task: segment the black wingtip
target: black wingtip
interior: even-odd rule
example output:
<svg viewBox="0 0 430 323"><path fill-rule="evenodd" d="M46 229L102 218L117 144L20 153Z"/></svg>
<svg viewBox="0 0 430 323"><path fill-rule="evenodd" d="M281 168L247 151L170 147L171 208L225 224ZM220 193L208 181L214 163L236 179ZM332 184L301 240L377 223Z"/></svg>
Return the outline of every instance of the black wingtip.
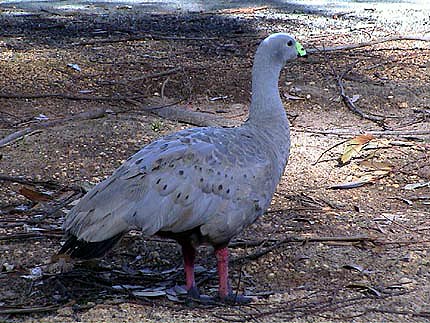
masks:
<svg viewBox="0 0 430 323"><path fill-rule="evenodd" d="M71 258L76 259L88 260L102 257L111 249L116 245L123 235L125 233L120 233L110 238L102 241L96 242L89 242L82 240L80 240L75 236L71 234L67 234L65 243L61 248L57 256L65 255Z"/></svg>

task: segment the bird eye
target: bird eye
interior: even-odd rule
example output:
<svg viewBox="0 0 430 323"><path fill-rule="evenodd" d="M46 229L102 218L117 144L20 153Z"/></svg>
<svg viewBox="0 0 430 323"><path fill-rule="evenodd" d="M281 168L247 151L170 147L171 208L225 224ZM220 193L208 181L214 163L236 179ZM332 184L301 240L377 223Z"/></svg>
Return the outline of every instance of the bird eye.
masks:
<svg viewBox="0 0 430 323"><path fill-rule="evenodd" d="M291 40L290 39L287 43L288 46L292 46L293 45L293 41Z"/></svg>

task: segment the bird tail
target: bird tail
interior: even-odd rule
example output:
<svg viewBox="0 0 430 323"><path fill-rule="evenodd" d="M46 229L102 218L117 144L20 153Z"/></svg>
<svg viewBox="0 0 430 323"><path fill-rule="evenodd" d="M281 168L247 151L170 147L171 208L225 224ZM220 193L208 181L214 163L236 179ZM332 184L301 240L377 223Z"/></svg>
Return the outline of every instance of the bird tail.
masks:
<svg viewBox="0 0 430 323"><path fill-rule="evenodd" d="M64 244L58 253L55 258L61 258L65 256L75 259L90 260L90 259L99 258L103 256L111 249L117 244L124 234L124 232L121 232L108 239L101 241L93 242L89 242L82 240L78 239L75 235L68 233L66 236L66 240Z"/></svg>

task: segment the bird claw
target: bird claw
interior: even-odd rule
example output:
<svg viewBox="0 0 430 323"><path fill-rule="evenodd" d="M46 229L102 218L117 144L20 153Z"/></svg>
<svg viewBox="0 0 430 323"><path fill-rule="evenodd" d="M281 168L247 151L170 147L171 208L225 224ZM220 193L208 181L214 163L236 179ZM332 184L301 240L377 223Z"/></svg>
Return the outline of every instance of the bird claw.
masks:
<svg viewBox="0 0 430 323"><path fill-rule="evenodd" d="M216 296L218 297L213 297L206 295L201 295L197 287L193 287L187 291L187 297L185 303L188 305L192 305L194 302L205 305L215 305L221 303L232 305L241 305L248 304L255 300L255 298L250 296L246 296L238 294L231 292L224 297Z"/></svg>
<svg viewBox="0 0 430 323"><path fill-rule="evenodd" d="M192 287L192 288L188 290L187 297L185 301L187 305L192 305L193 301L194 302L207 305L211 304L215 304L216 302L215 298L207 295L201 295L197 287Z"/></svg>
<svg viewBox="0 0 430 323"><path fill-rule="evenodd" d="M242 305L252 303L250 302L255 301L255 298L254 297L246 296L231 292L225 297L220 299L221 301L222 302L231 305Z"/></svg>

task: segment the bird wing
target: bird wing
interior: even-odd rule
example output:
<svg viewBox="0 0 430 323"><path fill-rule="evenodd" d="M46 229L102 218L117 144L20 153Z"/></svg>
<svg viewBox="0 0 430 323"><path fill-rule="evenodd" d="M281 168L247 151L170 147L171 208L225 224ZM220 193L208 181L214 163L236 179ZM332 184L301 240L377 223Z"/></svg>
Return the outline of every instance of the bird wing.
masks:
<svg viewBox="0 0 430 323"><path fill-rule="evenodd" d="M236 135L231 129L199 128L185 130L162 138L146 146L130 158L108 178L91 189L70 212L66 218L63 228L81 240L92 242L102 241L134 228L142 230L145 235L152 235L159 231L181 232L195 228L209 222L216 214L226 214L236 199L243 194L251 194L252 177L241 178L241 185L237 185L239 167L241 173L251 172L265 176L270 172L265 162L256 163L254 159L249 161L244 156L237 139L233 140Z"/></svg>

